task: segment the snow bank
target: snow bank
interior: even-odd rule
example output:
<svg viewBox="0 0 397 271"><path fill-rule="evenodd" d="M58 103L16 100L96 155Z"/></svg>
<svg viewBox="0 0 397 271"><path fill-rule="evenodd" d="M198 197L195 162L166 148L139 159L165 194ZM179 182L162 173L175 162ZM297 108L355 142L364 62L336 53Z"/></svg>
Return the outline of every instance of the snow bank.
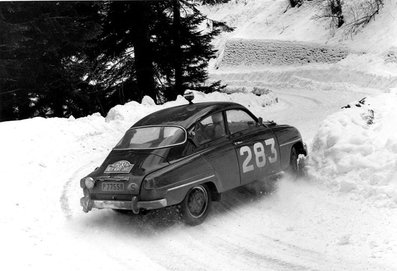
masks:
<svg viewBox="0 0 397 271"><path fill-rule="evenodd" d="M92 115L87 117L76 119L72 117L68 119L62 118L55 118L45 119L40 117L18 121L13 121L0 123L0 134L2 134L2 139L0 142L0 148L3 154L0 160L0 164L7 169L11 161L18 163L21 168L28 169L38 167L43 170L67 159L69 151L75 149L93 148L94 151L103 150L109 150L129 127L146 115L164 108L188 103L182 96L178 96L177 100L166 103L162 105L156 105L150 97L145 96L141 103L133 101L123 105L117 105L110 110L105 119L98 113ZM273 104L277 102L277 98L271 92L265 95L257 96L252 93L234 93L230 94L213 92L215 93L205 94L194 91L195 95L195 102L218 101L230 101L239 103L251 108L265 107ZM94 137L98 140L102 140L101 145L96 145L91 141Z"/></svg>
<svg viewBox="0 0 397 271"><path fill-rule="evenodd" d="M278 100L276 96L273 92L261 93L261 95L256 95L254 90L259 91L258 89L252 88L251 92L246 93L240 92L233 93L227 94L218 92L214 92L209 94L204 95L203 93L195 92L196 101L227 101L240 103L248 108L262 107L266 107L273 104L277 104Z"/></svg>
<svg viewBox="0 0 397 271"><path fill-rule="evenodd" d="M250 66L273 65L289 65L315 63L335 63L345 58L349 53L348 49L341 47L324 45L315 43L290 41L272 40L260 40L238 39L231 39L226 42L222 60L219 65L220 67L237 66Z"/></svg>
<svg viewBox="0 0 397 271"><path fill-rule="evenodd" d="M33 165L37 165L43 169L56 164L67 158L70 149L78 148L86 148L107 149L111 148L127 129L140 119L149 114L164 108L188 103L182 96L178 96L176 101L168 102L162 105L156 105L150 97L145 96L141 103L133 101L123 105L117 105L110 110L105 119L98 113L92 115L87 117L76 119L72 117L68 119L62 118L55 118L45 119L40 117L18 121L13 121L0 123L0 134L2 134L2 139L0 142L0 148L3 154L0 160L0 164L6 167L11 161L15 161L23 168L29 168ZM274 94L270 93L259 96L252 93L233 93L229 94L216 92L207 94L194 91L195 97L194 102L223 101L227 101L236 102L250 108L266 107L276 103L278 99ZM102 138L104 142L97 146L92 146L92 138L94 137L98 139Z"/></svg>
<svg viewBox="0 0 397 271"><path fill-rule="evenodd" d="M171 101L161 105L155 105L154 101L150 97L146 96L143 99L141 104L134 101L121 106L120 104L111 109L106 117L106 121L108 122L116 120L121 121L126 121L130 126L140 119L148 114L164 108L185 104L187 103L183 97L179 95L175 101ZM193 102L197 103L200 102L205 102L226 101L240 103L248 108L265 107L278 103L278 99L272 92L262 93L263 95L258 96L250 92L240 92L239 89L233 89L230 93L212 92L214 93L205 94L201 92L193 91L195 96Z"/></svg>
<svg viewBox="0 0 397 271"><path fill-rule="evenodd" d="M156 105L150 97L145 96L140 103L133 101L123 105L117 105L110 110L105 119L98 113L83 118L75 119L72 117L68 119L62 118L55 118L45 119L40 117L18 121L13 121L0 123L0 132L2 136L0 143L0 148L3 154L8 154L2 156L3 164L7 164L9 160L19 161L22 165L33 162L43 161L42 166L45 168L47 163L54 163L52 154L55 149L58 154L67 153L70 146L79 143L84 148L84 141L89 138L94 136L98 137L101 136L109 138L109 134L119 137L124 131L146 115L164 108L188 103L182 96L178 96L176 101L168 102L162 105ZM229 94L217 92L206 94L194 91L195 97L194 102L225 101L237 102L247 107L265 107L277 103L277 97L270 92L263 95L258 96L252 93L233 93ZM29 153L29 155L19 155L22 153Z"/></svg>
<svg viewBox="0 0 397 271"><path fill-rule="evenodd" d="M396 124L397 114L397 90L374 97L367 98L364 103L354 103L327 118L321 125L319 130L313 141L309 170L311 175L338 191L342 193L348 193L354 198L372 201L378 206L390 206L397 207L397 128Z"/></svg>
<svg viewBox="0 0 397 271"><path fill-rule="evenodd" d="M222 82L228 85L228 88L243 88L255 87L268 88L274 91L278 91L285 88L310 90L317 91L325 91L336 90L353 92L364 91L375 93L380 90L385 91L397 87L397 63L389 63L385 64L382 59L376 58L353 57L353 55L349 55L346 59L334 64L318 64L290 67L269 67L258 69L254 69L244 68L244 73L237 67L226 70L219 70L209 75L212 81L222 80Z"/></svg>

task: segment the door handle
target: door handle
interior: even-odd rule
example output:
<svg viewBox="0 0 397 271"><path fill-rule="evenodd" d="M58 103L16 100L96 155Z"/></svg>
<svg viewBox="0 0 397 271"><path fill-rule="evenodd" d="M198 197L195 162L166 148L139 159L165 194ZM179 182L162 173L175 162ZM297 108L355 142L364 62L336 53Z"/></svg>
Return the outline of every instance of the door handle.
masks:
<svg viewBox="0 0 397 271"><path fill-rule="evenodd" d="M235 145L237 146L242 144L244 142L242 141L235 141L234 144Z"/></svg>

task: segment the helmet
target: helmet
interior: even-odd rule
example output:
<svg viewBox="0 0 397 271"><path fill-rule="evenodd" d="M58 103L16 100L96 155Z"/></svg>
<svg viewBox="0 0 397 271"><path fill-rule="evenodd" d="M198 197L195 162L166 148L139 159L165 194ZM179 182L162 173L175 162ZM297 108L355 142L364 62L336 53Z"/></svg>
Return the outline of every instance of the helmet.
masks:
<svg viewBox="0 0 397 271"><path fill-rule="evenodd" d="M215 113L217 114L213 114L212 117L211 115L213 123L216 124L222 124L223 119L222 118L222 114L220 113Z"/></svg>

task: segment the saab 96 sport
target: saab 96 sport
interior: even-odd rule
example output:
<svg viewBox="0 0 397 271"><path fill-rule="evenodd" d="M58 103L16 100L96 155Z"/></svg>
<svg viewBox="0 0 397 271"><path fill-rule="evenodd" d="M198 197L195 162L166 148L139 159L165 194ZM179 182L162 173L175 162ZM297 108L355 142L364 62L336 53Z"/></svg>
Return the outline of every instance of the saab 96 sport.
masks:
<svg viewBox="0 0 397 271"><path fill-rule="evenodd" d="M87 213L94 208L100 209L131 210L135 215L141 211L161 208L178 204L183 219L187 224L194 225L200 224L206 217L210 209L212 201L220 200L221 193L258 180L263 180L282 171L290 170L296 173L299 169L298 156L307 154L306 148L297 129L288 125L278 125L273 122L263 122L242 105L230 102L219 102L193 103L191 92L185 97L189 100L189 104L164 109L148 115L133 125L112 150L101 166L80 181L84 196L81 200L82 209Z"/></svg>

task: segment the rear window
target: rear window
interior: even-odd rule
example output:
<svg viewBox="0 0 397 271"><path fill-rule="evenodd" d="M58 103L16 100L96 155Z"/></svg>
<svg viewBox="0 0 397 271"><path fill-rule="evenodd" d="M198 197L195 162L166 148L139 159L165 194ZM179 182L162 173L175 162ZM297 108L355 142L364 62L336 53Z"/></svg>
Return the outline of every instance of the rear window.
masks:
<svg viewBox="0 0 397 271"><path fill-rule="evenodd" d="M152 149L169 147L186 143L186 132L183 128L176 126L148 126L146 127L140 127L132 128L127 131L123 137L119 142L114 149Z"/></svg>

